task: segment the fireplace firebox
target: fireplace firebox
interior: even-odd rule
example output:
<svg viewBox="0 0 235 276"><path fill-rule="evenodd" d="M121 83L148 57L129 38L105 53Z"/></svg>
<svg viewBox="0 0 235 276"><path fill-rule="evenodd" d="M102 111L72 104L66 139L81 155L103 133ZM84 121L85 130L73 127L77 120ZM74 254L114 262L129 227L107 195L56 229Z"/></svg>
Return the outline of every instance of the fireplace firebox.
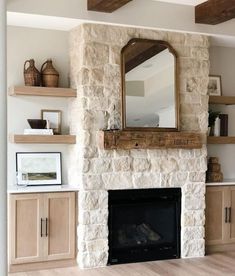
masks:
<svg viewBox="0 0 235 276"><path fill-rule="evenodd" d="M115 264L137 262L156 260L180 258L180 228L181 206L181 188L163 188L161 189L149 189L127 190L115 190L109 191L109 219L108 223L109 227L109 264Z"/></svg>

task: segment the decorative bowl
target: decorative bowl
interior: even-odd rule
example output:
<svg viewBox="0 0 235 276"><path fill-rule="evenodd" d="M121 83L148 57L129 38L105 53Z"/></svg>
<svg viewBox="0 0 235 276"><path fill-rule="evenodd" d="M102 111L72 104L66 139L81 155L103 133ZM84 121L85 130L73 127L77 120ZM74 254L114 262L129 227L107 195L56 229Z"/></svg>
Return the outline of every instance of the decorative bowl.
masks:
<svg viewBox="0 0 235 276"><path fill-rule="evenodd" d="M45 129L47 122L46 120L38 119L27 119L27 120L29 124L32 129Z"/></svg>

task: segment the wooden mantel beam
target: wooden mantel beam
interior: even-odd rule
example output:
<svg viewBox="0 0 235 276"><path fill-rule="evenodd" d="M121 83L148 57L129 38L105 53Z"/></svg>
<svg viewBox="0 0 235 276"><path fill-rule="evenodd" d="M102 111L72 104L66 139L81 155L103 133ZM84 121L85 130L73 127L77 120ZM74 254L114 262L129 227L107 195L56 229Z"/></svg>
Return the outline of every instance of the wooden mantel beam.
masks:
<svg viewBox="0 0 235 276"><path fill-rule="evenodd" d="M88 5L88 10L93 11L102 12L111 13L116 10L133 0L87 0Z"/></svg>
<svg viewBox="0 0 235 276"><path fill-rule="evenodd" d="M235 0L209 0L205 2L196 6L195 9L195 23L197 23L215 25L232 19L235 18Z"/></svg>

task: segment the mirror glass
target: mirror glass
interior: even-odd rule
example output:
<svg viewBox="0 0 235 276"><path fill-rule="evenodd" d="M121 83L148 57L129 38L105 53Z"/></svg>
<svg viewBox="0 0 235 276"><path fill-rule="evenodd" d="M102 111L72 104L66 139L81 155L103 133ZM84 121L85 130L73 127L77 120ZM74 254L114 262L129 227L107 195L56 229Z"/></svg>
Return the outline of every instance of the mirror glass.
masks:
<svg viewBox="0 0 235 276"><path fill-rule="evenodd" d="M178 106L176 92L176 54L169 44L163 41L159 41L140 39L133 39L122 49L123 75L123 128L150 128L154 130L170 129L177 130L178 124Z"/></svg>

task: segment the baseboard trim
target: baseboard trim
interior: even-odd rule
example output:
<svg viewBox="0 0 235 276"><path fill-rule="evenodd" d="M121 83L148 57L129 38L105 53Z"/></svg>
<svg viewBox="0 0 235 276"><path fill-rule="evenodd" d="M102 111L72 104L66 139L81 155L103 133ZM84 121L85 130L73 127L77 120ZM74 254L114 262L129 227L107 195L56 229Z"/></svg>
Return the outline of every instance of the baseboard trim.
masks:
<svg viewBox="0 0 235 276"><path fill-rule="evenodd" d="M22 272L33 271L38 270L42 270L56 268L68 267L73 266L77 266L77 262L76 259L71 259L73 260L65 260L55 261L41 262L33 263L21 264L9 265L9 273Z"/></svg>
<svg viewBox="0 0 235 276"><path fill-rule="evenodd" d="M235 251L235 244L223 244L219 245L207 245L206 248L206 253L207 255L213 253L220 252L224 252Z"/></svg>

